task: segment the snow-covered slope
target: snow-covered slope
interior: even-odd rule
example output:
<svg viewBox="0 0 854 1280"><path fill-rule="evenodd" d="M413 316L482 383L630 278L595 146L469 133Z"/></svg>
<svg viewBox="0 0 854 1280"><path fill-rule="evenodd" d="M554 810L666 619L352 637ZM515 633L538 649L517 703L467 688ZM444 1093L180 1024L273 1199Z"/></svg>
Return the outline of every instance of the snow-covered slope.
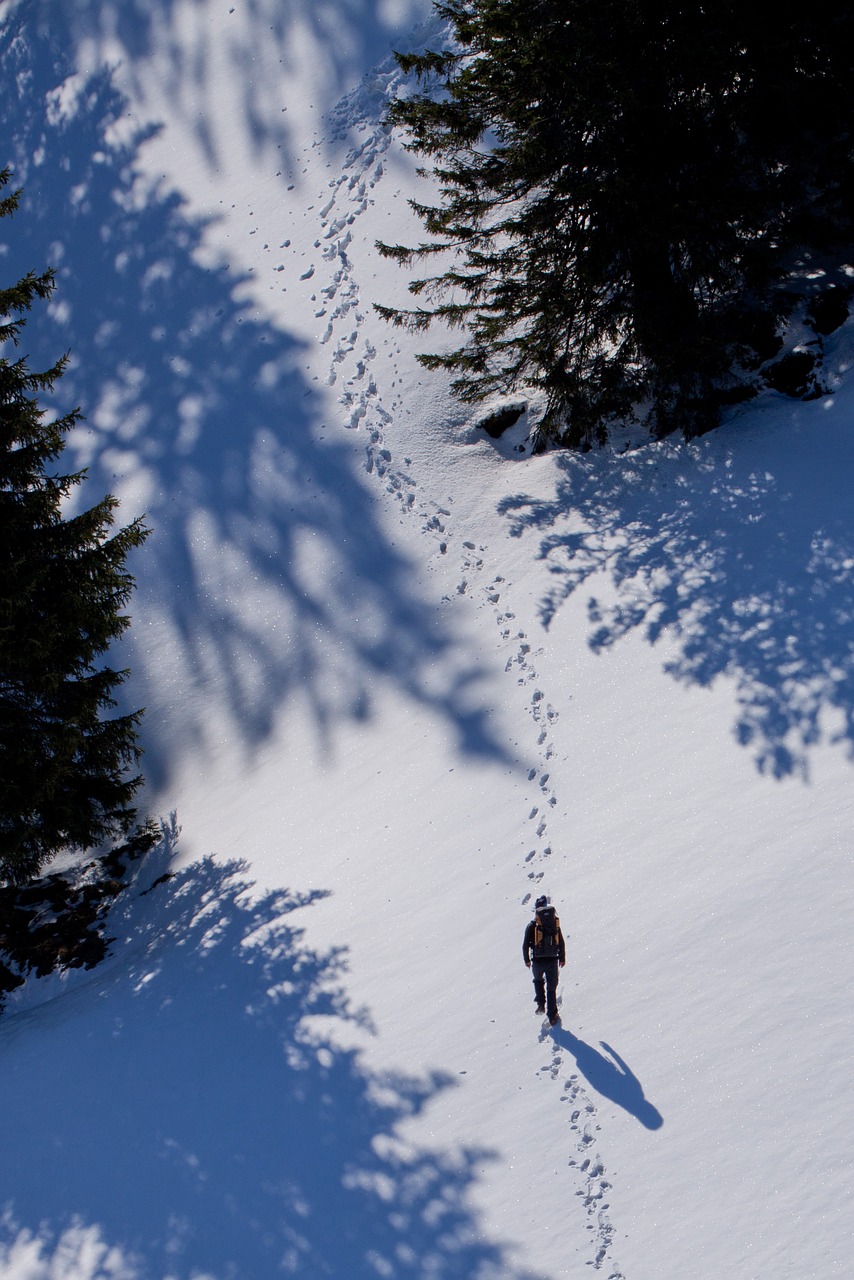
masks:
<svg viewBox="0 0 854 1280"><path fill-rule="evenodd" d="M854 744L854 533L851 514L854 383L811 405L767 396L691 447L674 441L622 454L527 456L524 421L496 443L415 362L416 345L376 319L371 302L404 299L405 279L373 246L419 234L405 202L424 185L379 118L398 77L387 51L431 16L425 3L181 0L94 4L35 1L6 8L0 52L7 149L27 196L2 253L3 275L53 262L60 277L49 320L35 314L26 333L33 360L73 351L62 394L86 410L73 456L155 531L137 561L128 699L144 704L148 805L165 819L165 840L113 921L112 959L94 972L27 986L0 1019L0 1066L6 1097L0 1277L16 1280L435 1277L727 1280L848 1276L851 1239L852 748ZM533 895L554 898L569 940L560 1029L542 1030L520 949ZM828 341L829 365L842 374L853 358L848 326Z"/></svg>

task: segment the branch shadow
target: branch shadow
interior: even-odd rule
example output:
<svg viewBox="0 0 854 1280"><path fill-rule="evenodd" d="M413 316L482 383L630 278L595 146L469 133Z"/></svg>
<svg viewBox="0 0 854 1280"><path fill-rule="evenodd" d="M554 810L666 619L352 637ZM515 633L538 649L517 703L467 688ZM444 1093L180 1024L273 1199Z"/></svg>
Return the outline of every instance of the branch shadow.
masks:
<svg viewBox="0 0 854 1280"><path fill-rule="evenodd" d="M662 1127L664 1122L660 1113L645 1096L640 1081L613 1048L604 1042L600 1042L604 1055L562 1026L555 1026L549 1033L557 1045L567 1050L572 1054L581 1073L597 1093L613 1102L633 1116L647 1129L656 1130Z"/></svg>
<svg viewBox="0 0 854 1280"><path fill-rule="evenodd" d="M600 654L636 630L653 646L667 635L670 655L663 668L678 681L705 688L724 675L735 683L738 710L734 731L737 742L752 753L759 771L778 779L793 775L808 779L810 750L822 742L838 744L854 759L854 528L851 521L850 475L854 464L854 445L845 404L783 406L770 398L752 419L754 431L735 422L690 445L667 442L620 455L555 456L555 498L544 501L520 494L501 504L515 537L530 529L542 533L539 552L553 580L541 603L541 619L548 628L567 599L596 582L608 598L588 596L589 647Z"/></svg>
<svg viewBox="0 0 854 1280"><path fill-rule="evenodd" d="M204 262L205 220L189 216L177 196L152 189L141 177L135 158L154 130L134 128L108 70L85 76L71 73L55 32L38 34L27 5L0 27L0 96L17 183L24 183L24 204L0 247L4 276L53 263L59 283L48 312L32 317L24 335L33 367L47 367L65 347L72 351L71 365L57 389L63 408L79 403L87 420L68 442L77 466L87 466L96 492L117 491L129 516L144 510L154 534L132 564L146 628L133 628L125 643L134 679L126 696L152 710L143 727L148 781L162 787L181 745L198 753L205 747L206 716L252 750L264 741L285 703L305 704L323 750L330 751L337 722L369 718L375 681L388 682L453 724L462 751L503 759L478 700L479 674L430 605L419 598L412 567L390 541L350 448L323 433L317 388L305 376L305 347L294 335L262 321L240 296L249 276ZM171 689L164 682L164 653L178 653ZM167 710L180 689L180 728Z"/></svg>
<svg viewBox="0 0 854 1280"><path fill-rule="evenodd" d="M398 0L385 4L370 0L238 0L224 7L230 16L217 42L210 17L199 4L189 9L175 0L124 0L115 6L62 2L43 6L42 31L50 30L66 49L88 46L102 58L121 57L133 82L156 56L163 81L159 91L168 97L170 116L193 133L212 172L230 162L216 131L216 118L222 107L223 85L227 86L230 114L238 116L246 149L255 160L264 152L277 152L289 164L296 158L302 139L290 128L288 111L294 107L294 87L308 62L313 66L314 106L321 107L323 94L335 99L352 88L366 70L387 57L393 45L432 12L427 0Z"/></svg>
<svg viewBox="0 0 854 1280"><path fill-rule="evenodd" d="M169 837L146 866L134 894L111 923L119 935L112 958L83 981L72 975L65 992L0 1020L0 1078L15 1107L6 1109L0 1219L0 1270L36 1280L73 1273L75 1280L216 1277L220 1280L306 1274L376 1280L376 1275L518 1277L502 1246L484 1239L469 1199L479 1168L492 1157L488 1151L420 1149L400 1138L400 1124L432 1106L453 1080L437 1073L424 1078L368 1072L355 1051L339 1047L324 1028L343 1022L369 1026L368 1014L350 1007L342 987L347 958L341 949L312 950L297 923L326 896L322 891L257 893L242 862L205 858L174 874L156 874L173 856Z"/></svg>

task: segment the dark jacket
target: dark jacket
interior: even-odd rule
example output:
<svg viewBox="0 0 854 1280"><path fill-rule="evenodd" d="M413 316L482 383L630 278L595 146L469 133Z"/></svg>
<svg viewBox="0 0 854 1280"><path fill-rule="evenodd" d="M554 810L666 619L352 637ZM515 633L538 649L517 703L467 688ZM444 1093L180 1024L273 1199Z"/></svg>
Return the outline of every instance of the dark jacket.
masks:
<svg viewBox="0 0 854 1280"><path fill-rule="evenodd" d="M539 912L526 928L522 946L523 958L527 966L532 958L541 959L557 957L562 966L565 962L566 957L565 942L554 907L550 906ZM557 937L557 948L546 949L535 944L536 927L538 920L545 934L556 933Z"/></svg>

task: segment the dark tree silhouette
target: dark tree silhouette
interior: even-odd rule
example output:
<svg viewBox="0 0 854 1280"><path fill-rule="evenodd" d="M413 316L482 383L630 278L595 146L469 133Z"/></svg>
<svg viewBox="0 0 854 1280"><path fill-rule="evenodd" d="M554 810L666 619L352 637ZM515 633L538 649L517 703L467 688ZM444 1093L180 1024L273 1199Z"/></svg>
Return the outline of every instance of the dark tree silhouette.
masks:
<svg viewBox="0 0 854 1280"><path fill-rule="evenodd" d="M117 834L127 835L137 818L131 801L142 779L129 771L140 756L135 736L141 712L109 717L103 713L115 706L114 691L128 673L99 663L100 657L130 624L123 611L134 584L125 566L126 557L148 534L140 519L114 531L115 498L109 494L89 510L74 511L70 500L87 473L53 474L50 468L62 453L67 434L80 418L78 409L57 418L39 404L39 397L51 391L65 368L67 356L42 373L30 370L26 357L10 358L19 343L26 313L35 300L48 300L55 284L52 271L29 273L0 294L0 529L0 877L15 883L34 877L60 848L87 848ZM20 191L0 197L0 217L9 217L18 206ZM11 172L0 172L0 192L7 189Z"/></svg>
<svg viewBox="0 0 854 1280"><path fill-rule="evenodd" d="M605 439L609 423L634 414L657 436L679 428L690 438L716 425L721 404L750 395L753 372L775 347L780 323L798 302L785 284L805 261L841 264L854 239L854 100L848 92L854 70L854 11L841 0L818 9L784 0L772 13L758 0L676 3L670 0L446 0L433 6L453 28L448 48L397 57L403 69L416 73L422 91L394 102L389 119L408 132L407 148L423 156L440 183L437 204L413 203L430 237L416 247L380 245L381 252L405 264L437 262L436 273L414 281L409 289L428 304L411 310L378 307L392 322L420 331L437 319L467 332L464 346L421 356L424 365L454 372L454 391L466 402L529 385L546 392L543 433L575 446Z"/></svg>

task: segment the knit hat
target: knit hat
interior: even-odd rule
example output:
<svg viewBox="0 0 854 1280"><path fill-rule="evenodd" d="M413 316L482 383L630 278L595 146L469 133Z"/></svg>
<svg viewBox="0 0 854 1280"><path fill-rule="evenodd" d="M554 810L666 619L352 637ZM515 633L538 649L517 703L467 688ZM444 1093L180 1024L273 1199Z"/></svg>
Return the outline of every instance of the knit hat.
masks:
<svg viewBox="0 0 854 1280"><path fill-rule="evenodd" d="M549 906L549 898L545 895L540 895L535 902L535 911L539 911Z"/></svg>

